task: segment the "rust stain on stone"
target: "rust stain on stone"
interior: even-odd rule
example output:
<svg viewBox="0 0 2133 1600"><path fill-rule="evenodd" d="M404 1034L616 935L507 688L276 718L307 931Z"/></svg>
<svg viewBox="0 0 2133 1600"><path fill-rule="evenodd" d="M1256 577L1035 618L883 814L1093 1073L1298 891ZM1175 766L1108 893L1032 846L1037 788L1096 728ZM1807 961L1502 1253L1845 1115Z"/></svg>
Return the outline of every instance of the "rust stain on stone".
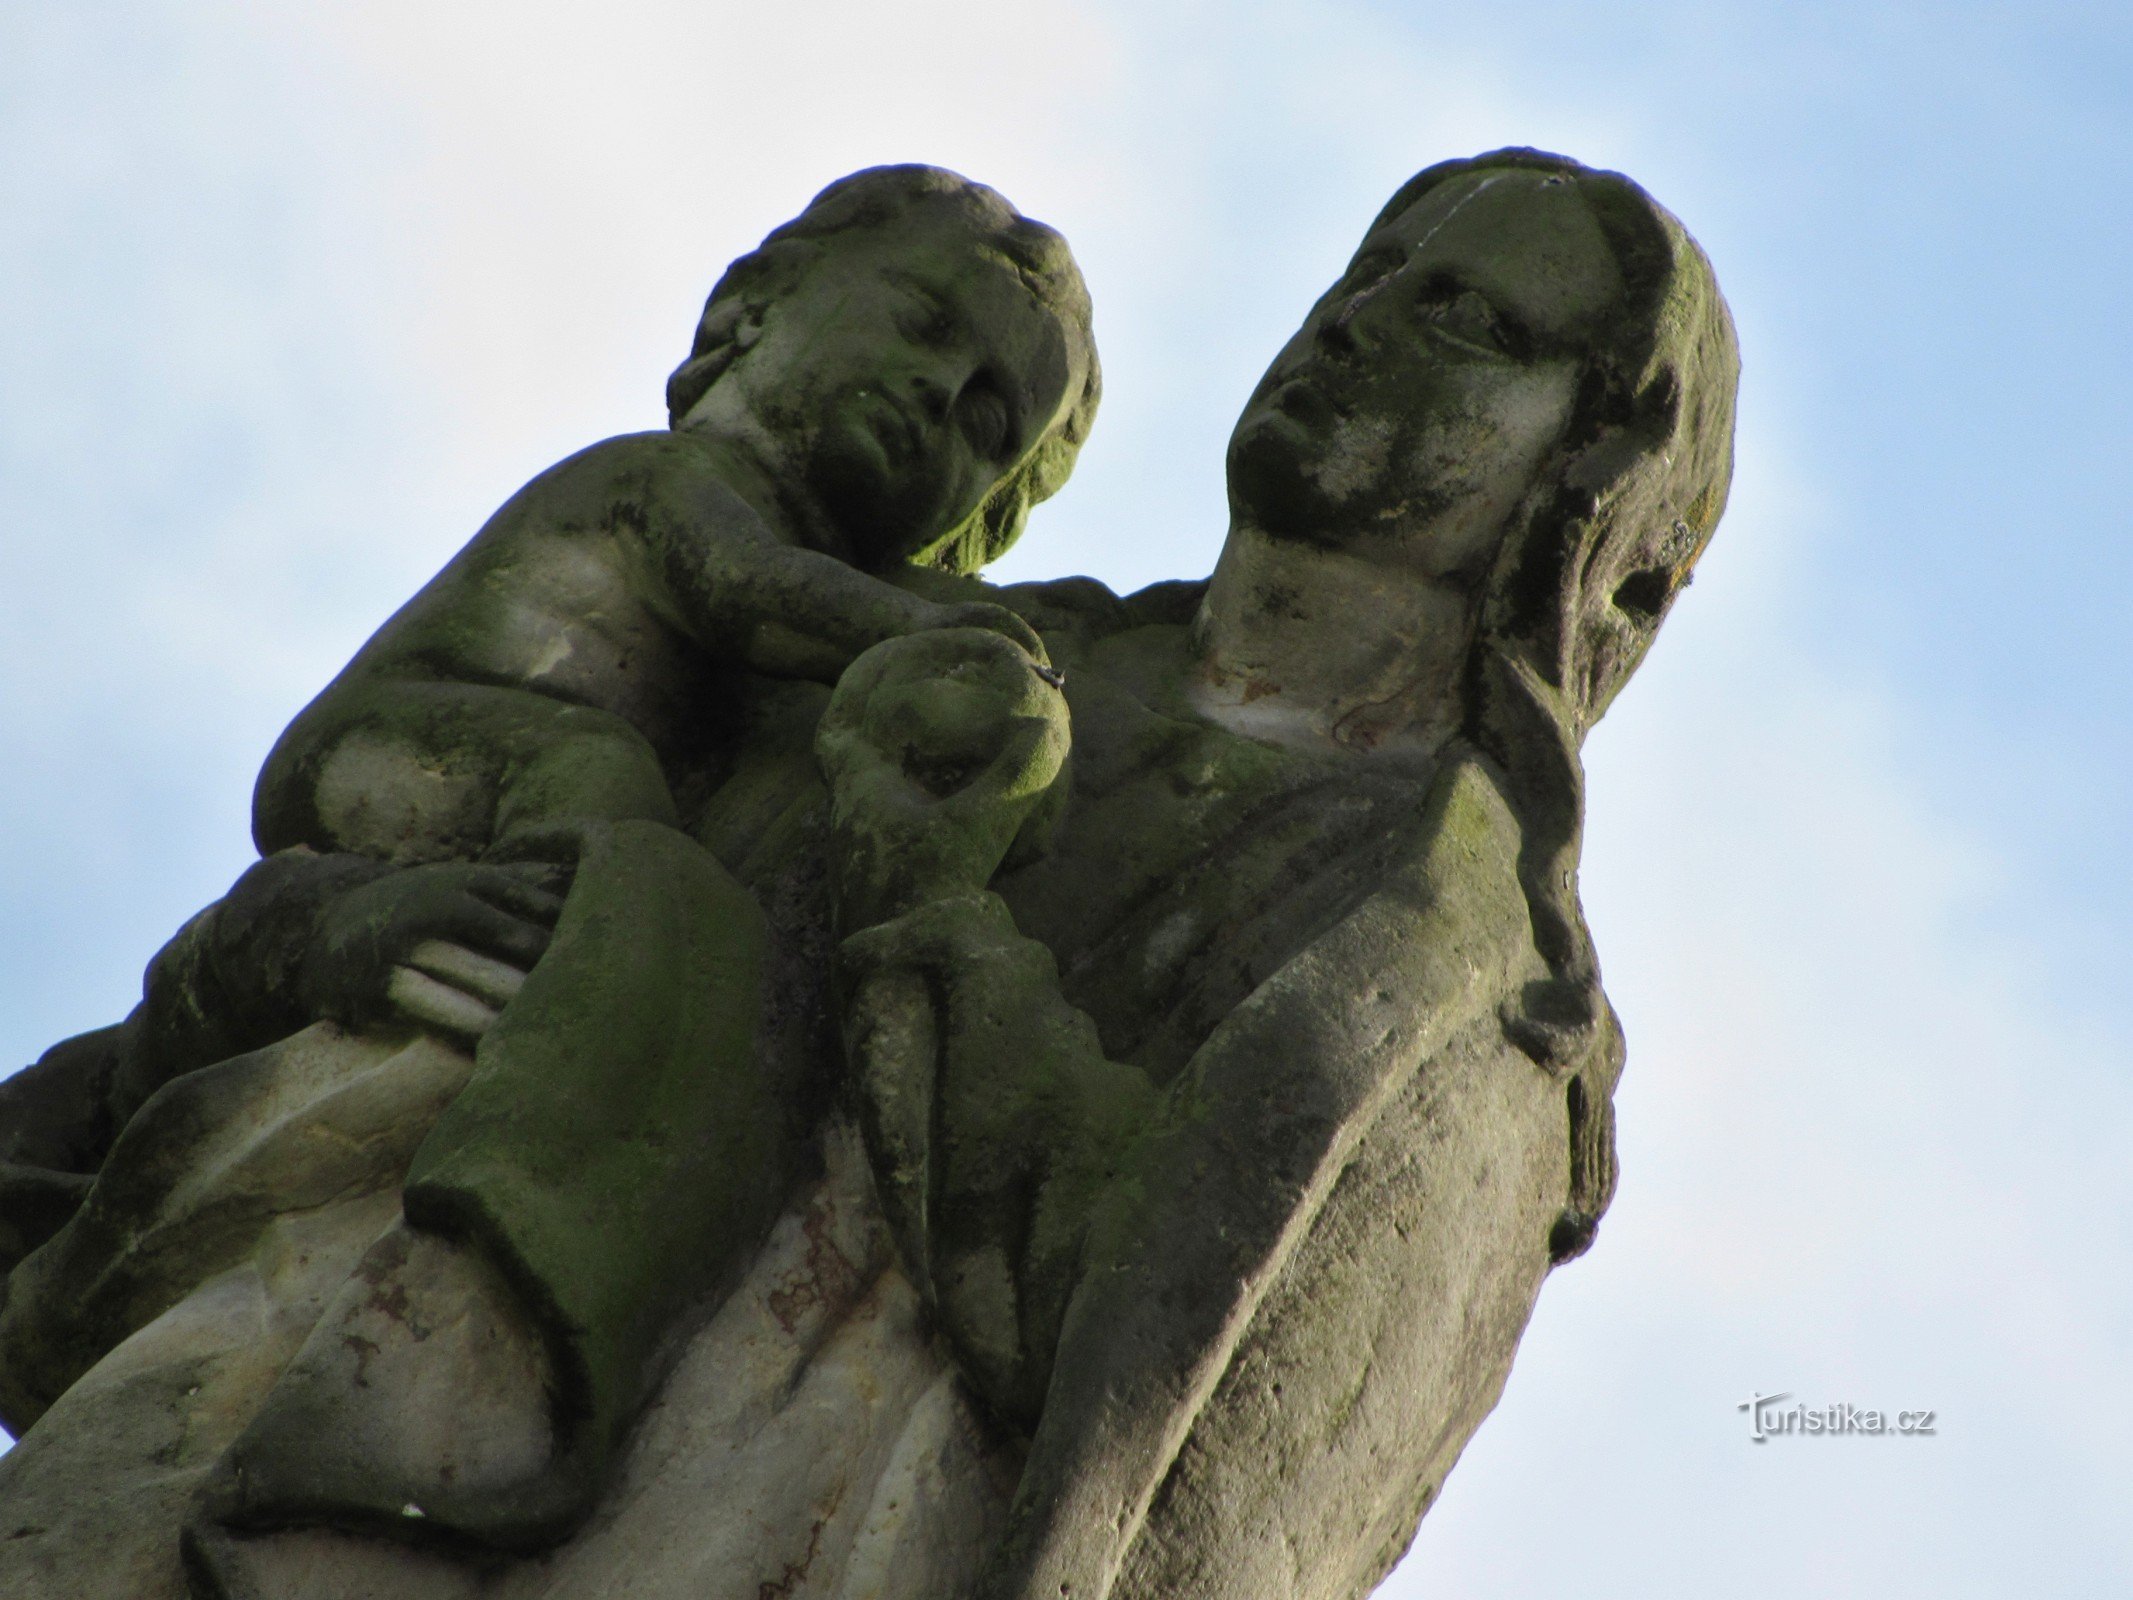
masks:
<svg viewBox="0 0 2133 1600"><path fill-rule="evenodd" d="M359 1387L369 1388L367 1372L370 1360L379 1353L381 1348L378 1343L359 1334L343 1334L342 1343L356 1355L356 1365L355 1384Z"/></svg>
<svg viewBox="0 0 2133 1600"><path fill-rule="evenodd" d="M777 1580L764 1580L759 1584L757 1600L786 1600L804 1579L818 1552L826 1518L818 1518L812 1525L807 1550L797 1563L789 1563Z"/></svg>
<svg viewBox="0 0 2133 1600"><path fill-rule="evenodd" d="M766 1298L771 1313L788 1335L793 1334L802 1318L814 1307L832 1308L849 1302L860 1285L860 1272L829 1234L834 1215L828 1205L811 1206L802 1225L808 1242L804 1265L786 1277Z"/></svg>

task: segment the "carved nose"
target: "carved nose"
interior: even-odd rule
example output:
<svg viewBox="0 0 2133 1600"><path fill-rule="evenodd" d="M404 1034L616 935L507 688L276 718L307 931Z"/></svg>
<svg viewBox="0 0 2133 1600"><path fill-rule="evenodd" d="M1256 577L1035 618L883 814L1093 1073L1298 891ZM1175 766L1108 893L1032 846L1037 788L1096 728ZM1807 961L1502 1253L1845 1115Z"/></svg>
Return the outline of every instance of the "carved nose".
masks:
<svg viewBox="0 0 2133 1600"><path fill-rule="evenodd" d="M953 403L954 395L947 387L931 377L920 375L910 379L910 392L925 418L931 423L938 424L946 422Z"/></svg>
<svg viewBox="0 0 2133 1600"><path fill-rule="evenodd" d="M1322 350L1337 356L1353 356L1360 347L1350 322L1356 306L1351 303L1322 320L1317 330L1316 341Z"/></svg>

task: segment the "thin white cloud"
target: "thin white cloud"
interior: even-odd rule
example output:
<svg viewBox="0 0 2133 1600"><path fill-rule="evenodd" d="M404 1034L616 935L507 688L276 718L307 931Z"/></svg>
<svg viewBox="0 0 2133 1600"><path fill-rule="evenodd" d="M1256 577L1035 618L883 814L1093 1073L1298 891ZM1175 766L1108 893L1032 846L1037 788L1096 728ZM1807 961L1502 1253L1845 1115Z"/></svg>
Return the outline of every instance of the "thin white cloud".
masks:
<svg viewBox="0 0 2133 1600"><path fill-rule="evenodd" d="M873 161L924 158L964 169L1069 233L1095 290L1110 393L1080 473L1001 571L1014 578L1087 570L1123 585L1206 571L1222 531L1221 444L1240 398L1396 183L1428 159L1529 142L1631 170L1691 220L1753 204L1754 140L1735 129L1728 164L1704 164L1673 84L1745 81L1762 67L1676 8L1657 7L1628 66L1538 72L1557 12L1533 5L1496 18L1344 3L757 5L199 4L10 14L0 26L0 346L0 584L21 602L0 618L2 1041L8 1062L123 1011L142 959L242 866L250 773L285 716L528 474L601 434L658 423L661 385L718 270L833 176ZM1816 633L1814 587L1845 512L1790 439L1784 304L1737 294L1752 383L1737 508L1649 666L1595 738L1588 899L1633 1054L1622 1100L1626 1186L1595 1253L1551 1284L1511 1386L1389 1593L2108 1593L2096 1576L2133 1565L2109 1514L2130 1486L2115 1428L2133 1336L2117 1153L2133 1129L2123 1039L2106 999L2051 986L2065 927L2010 908L2008 852L1906 766L1893 736L1919 709ZM1748 1446L1733 1402L1758 1386L1820 1399L1942 1407L1939 1440ZM1783 284L1744 230L1718 258L1728 283Z"/></svg>
<svg viewBox="0 0 2133 1600"><path fill-rule="evenodd" d="M2133 1481L2116 1440L2133 1352L2133 1224L2118 1167L2133 1108L2123 1042L2035 979L2036 931L1991 922L2006 887L1990 841L1966 834L1894 761L1889 733L1903 709L1860 668L1809 654L1794 619L1814 601L1802 558L1823 515L1771 439L1749 429L1729 521L1639 679L1593 739L1586 895L1631 1052L1621 1096L1623 1190L1595 1251L1550 1282L1502 1408L1480 1434L1388 1593L1513 1597L1570 1591L1795 1596L2103 1594L2133 1560L2121 1508ZM1794 1438L1753 1446L1737 1401L1786 1390L1806 1404L1938 1409L1934 1439Z"/></svg>

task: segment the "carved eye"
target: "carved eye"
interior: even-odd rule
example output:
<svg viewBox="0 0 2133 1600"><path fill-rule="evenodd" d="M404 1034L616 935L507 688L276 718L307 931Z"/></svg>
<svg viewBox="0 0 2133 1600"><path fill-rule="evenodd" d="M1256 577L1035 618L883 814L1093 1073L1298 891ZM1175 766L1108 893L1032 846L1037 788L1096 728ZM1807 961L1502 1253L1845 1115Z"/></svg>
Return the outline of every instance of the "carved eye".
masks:
<svg viewBox="0 0 2133 1600"><path fill-rule="evenodd" d="M981 457L994 460L1005 460L1010 453L1012 429L1009 409L997 386L982 373L965 386L956 403L958 421L972 449Z"/></svg>
<svg viewBox="0 0 2133 1600"><path fill-rule="evenodd" d="M1423 314L1433 334L1446 341L1484 355L1503 357L1516 354L1517 338L1486 297L1474 290L1448 292L1440 287L1424 303Z"/></svg>
<svg viewBox="0 0 2133 1600"><path fill-rule="evenodd" d="M948 308L932 295L909 289L902 298L902 306L895 318L899 334L915 343L934 348L944 347L954 339L957 330L955 320Z"/></svg>

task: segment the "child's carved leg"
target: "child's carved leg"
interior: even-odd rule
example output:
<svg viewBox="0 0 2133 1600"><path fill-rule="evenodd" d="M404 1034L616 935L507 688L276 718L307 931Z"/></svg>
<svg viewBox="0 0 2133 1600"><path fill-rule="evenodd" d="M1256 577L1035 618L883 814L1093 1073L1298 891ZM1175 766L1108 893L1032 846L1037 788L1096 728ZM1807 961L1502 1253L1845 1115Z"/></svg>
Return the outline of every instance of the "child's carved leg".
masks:
<svg viewBox="0 0 2133 1600"><path fill-rule="evenodd" d="M616 716L581 706L556 705L535 736L515 741L502 774L488 855L490 859L575 860L579 828L587 822L645 821L677 828L678 819L668 783L655 751L637 730Z"/></svg>
<svg viewBox="0 0 2133 1600"><path fill-rule="evenodd" d="M636 728L613 714L522 690L471 684L378 678L333 686L289 725L263 768L254 796L254 836L265 853L301 844L322 851L346 851L404 864L512 853L512 836L551 838L573 823L642 820L675 825L675 809L657 754Z"/></svg>

